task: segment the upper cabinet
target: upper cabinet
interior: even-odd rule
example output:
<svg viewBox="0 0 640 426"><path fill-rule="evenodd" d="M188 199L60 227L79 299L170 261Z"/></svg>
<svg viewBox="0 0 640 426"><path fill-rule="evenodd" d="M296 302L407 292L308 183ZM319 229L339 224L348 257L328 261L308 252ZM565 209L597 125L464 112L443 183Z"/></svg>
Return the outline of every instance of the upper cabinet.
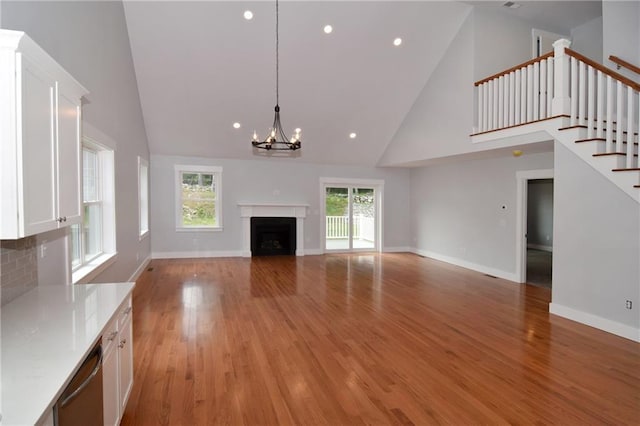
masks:
<svg viewBox="0 0 640 426"><path fill-rule="evenodd" d="M23 32L0 30L0 239L15 239L79 223L81 219L81 97L89 93L41 48Z"/></svg>

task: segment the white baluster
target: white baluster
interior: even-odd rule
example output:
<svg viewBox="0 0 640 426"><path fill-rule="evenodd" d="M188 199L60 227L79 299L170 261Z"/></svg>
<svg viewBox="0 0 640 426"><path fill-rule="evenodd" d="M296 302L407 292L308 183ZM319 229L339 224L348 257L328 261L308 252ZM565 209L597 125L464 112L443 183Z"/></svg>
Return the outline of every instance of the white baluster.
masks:
<svg viewBox="0 0 640 426"><path fill-rule="evenodd" d="M634 94L633 89L629 86L627 86L627 127L627 138L626 161L626 167L631 168L635 167L634 148Z"/></svg>
<svg viewBox="0 0 640 426"><path fill-rule="evenodd" d="M498 128L504 128L504 86L505 82L504 80L504 76L500 76L498 79L498 99Z"/></svg>
<svg viewBox="0 0 640 426"><path fill-rule="evenodd" d="M547 60L542 60L540 64L540 102L539 107L540 109L539 118L543 119L547 117Z"/></svg>
<svg viewBox="0 0 640 426"><path fill-rule="evenodd" d="M570 125L574 126L578 124L578 68L579 68L577 59L571 56L571 90L570 94L571 98L570 117Z"/></svg>
<svg viewBox="0 0 640 426"><path fill-rule="evenodd" d="M606 118L607 123L606 128L606 142L605 144L606 148L605 152L610 153L614 152L613 145L613 132L614 110L613 96L614 94L613 79L611 76L607 76L607 95Z"/></svg>
<svg viewBox="0 0 640 426"><path fill-rule="evenodd" d="M540 89L539 85L540 79L540 65L538 61L533 64L533 85L532 89L533 97L533 103L532 120L538 120L540 116L539 117L540 95Z"/></svg>
<svg viewBox="0 0 640 426"><path fill-rule="evenodd" d="M616 127L616 147L615 151L619 153L624 153L623 140L623 131L624 127L623 120L624 115L623 104L624 91L623 90L623 83L617 80L617 96L616 119L615 125Z"/></svg>
<svg viewBox="0 0 640 426"><path fill-rule="evenodd" d="M511 77L509 73L504 76L504 90L503 95L504 93L503 108L503 127L509 127L509 104L510 90L511 81L510 83Z"/></svg>
<svg viewBox="0 0 640 426"><path fill-rule="evenodd" d="M595 78L594 69L590 66L587 67L588 82L587 103L588 103L587 114L587 138L593 138L595 133L594 131L595 109Z"/></svg>
<svg viewBox="0 0 640 426"><path fill-rule="evenodd" d="M482 83L482 89L484 102L483 113L483 131L487 131L489 128L489 121L488 117L489 117L488 113L489 113L489 105L488 87L488 83L484 83L483 85Z"/></svg>
<svg viewBox="0 0 640 426"><path fill-rule="evenodd" d="M520 123L526 123L527 119L526 118L527 111L526 107L527 103L527 82L528 78L527 74L527 68L523 66L522 70L521 81L521 102L520 113L521 111L520 119Z"/></svg>
<svg viewBox="0 0 640 426"><path fill-rule="evenodd" d="M534 75L533 70L533 66L528 64L527 69L527 122L533 121L533 107L534 103L533 101L534 97L533 88L533 79Z"/></svg>
<svg viewBox="0 0 640 426"><path fill-rule="evenodd" d="M497 79L492 81L494 82L493 86L493 98L494 102L493 115L493 129L497 129L498 127L498 123L499 105L500 101L499 92L499 80Z"/></svg>
<svg viewBox="0 0 640 426"><path fill-rule="evenodd" d="M482 85L478 85L477 88L477 101L478 99L477 108L477 131L478 133L484 131L483 126L484 112L483 107L484 103L483 96L483 92Z"/></svg>
<svg viewBox="0 0 640 426"><path fill-rule="evenodd" d="M515 93L516 87L515 83L516 77L516 73L511 71L509 81L509 117L508 122L509 126L515 125L515 98L516 94Z"/></svg>
<svg viewBox="0 0 640 426"><path fill-rule="evenodd" d="M597 73L597 114L596 118L597 122L596 131L596 138L603 138L604 114L604 105L605 101L604 96L604 88L605 90L604 81L604 74L598 70Z"/></svg>
<svg viewBox="0 0 640 426"><path fill-rule="evenodd" d="M514 114L514 124L521 124L521 115L520 117L521 111L520 99L521 93L521 70L519 69L515 71L515 77L514 100L514 105L515 109Z"/></svg>
<svg viewBox="0 0 640 426"><path fill-rule="evenodd" d="M579 101L578 116L578 125L585 125L587 120L586 115L586 77L586 64L582 62L579 62L579 96L578 103Z"/></svg>
<svg viewBox="0 0 640 426"><path fill-rule="evenodd" d="M553 116L552 107L552 102L554 94L553 92L554 84L554 57L549 57L547 61L547 65L548 69L547 72L547 111L548 117Z"/></svg>
<svg viewBox="0 0 640 426"><path fill-rule="evenodd" d="M493 124L493 111L494 107L493 102L493 89L494 81L492 80L488 82L487 83L487 90L488 94L487 96L488 100L487 119L488 121L487 130L492 130L494 129Z"/></svg>

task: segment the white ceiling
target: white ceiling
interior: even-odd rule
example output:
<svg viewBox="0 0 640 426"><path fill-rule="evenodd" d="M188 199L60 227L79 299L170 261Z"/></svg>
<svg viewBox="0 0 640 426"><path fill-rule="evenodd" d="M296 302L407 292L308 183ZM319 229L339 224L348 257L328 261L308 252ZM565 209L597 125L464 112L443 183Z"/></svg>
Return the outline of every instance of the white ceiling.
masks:
<svg viewBox="0 0 640 426"><path fill-rule="evenodd" d="M303 148L298 152L300 161L319 163L375 165L393 136L472 7L469 3L428 1L394 2L282 1L280 5L280 102L283 127L290 137L296 127L302 128ZM250 142L254 128L262 138L272 123L275 98L275 2L211 1L185 2L175 1L125 1L125 12L151 154L232 158L255 158ZM559 11L547 25L538 24L544 29L562 32L598 16L591 2L571 2L571 8L559 2L534 2L508 13L531 14L523 18L540 21L550 12L550 5L556 4ZM476 2L481 7L499 7L500 2ZM245 10L253 10L254 18L249 22L242 17ZM569 15L564 26L554 23L561 14ZM329 36L322 31L327 23L335 29ZM395 36L404 39L400 47L392 46ZM231 126L236 121L243 125L238 131ZM349 139L349 132L357 132L357 139Z"/></svg>

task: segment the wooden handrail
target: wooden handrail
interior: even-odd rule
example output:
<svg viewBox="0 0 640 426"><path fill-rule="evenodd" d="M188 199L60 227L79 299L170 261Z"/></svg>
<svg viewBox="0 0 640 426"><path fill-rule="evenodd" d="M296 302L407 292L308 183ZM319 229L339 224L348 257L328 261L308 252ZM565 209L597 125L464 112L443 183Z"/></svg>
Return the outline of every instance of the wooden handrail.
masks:
<svg viewBox="0 0 640 426"><path fill-rule="evenodd" d="M508 74L519 69L523 68L535 63L554 56L554 52L552 51L538 57L525 62L491 76L478 81L474 83L474 86L478 86L492 80Z"/></svg>
<svg viewBox="0 0 640 426"><path fill-rule="evenodd" d="M568 48L565 48L565 53L579 60L609 76L629 86L635 90L640 91L640 85L632 80L602 65L572 50Z"/></svg>
<svg viewBox="0 0 640 426"><path fill-rule="evenodd" d="M640 67L638 67L616 56L610 54L609 59L609 60L617 64L619 69L620 67L624 67L638 74L640 74Z"/></svg>

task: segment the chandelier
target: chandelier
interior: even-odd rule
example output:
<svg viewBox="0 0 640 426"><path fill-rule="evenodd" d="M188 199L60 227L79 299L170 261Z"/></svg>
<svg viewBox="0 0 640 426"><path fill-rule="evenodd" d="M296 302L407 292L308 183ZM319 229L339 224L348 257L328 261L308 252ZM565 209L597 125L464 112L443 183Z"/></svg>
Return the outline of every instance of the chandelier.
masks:
<svg viewBox="0 0 640 426"><path fill-rule="evenodd" d="M276 0L276 100L274 120L266 138L262 141L260 141L256 132L253 133L252 144L254 148L272 151L294 151L301 148L300 129L296 129L291 139L287 138L283 131L280 119L279 94L279 9L278 0Z"/></svg>

